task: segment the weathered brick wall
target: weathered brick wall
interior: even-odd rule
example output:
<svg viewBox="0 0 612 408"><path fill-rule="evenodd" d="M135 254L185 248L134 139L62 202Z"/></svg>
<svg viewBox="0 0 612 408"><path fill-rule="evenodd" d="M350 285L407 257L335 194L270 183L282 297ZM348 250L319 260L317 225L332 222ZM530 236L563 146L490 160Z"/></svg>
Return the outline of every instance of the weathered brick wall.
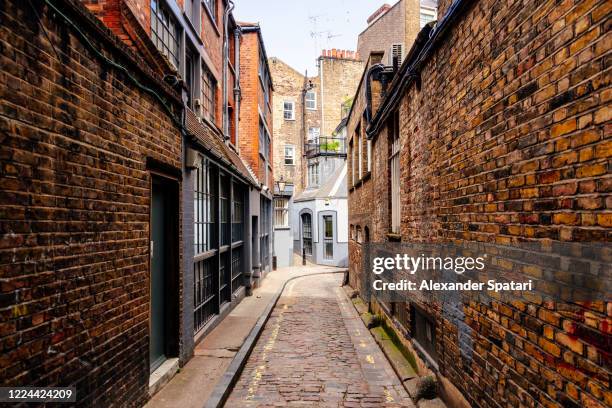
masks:
<svg viewBox="0 0 612 408"><path fill-rule="evenodd" d="M146 158L153 159L174 169L181 169L181 136L169 117L153 97L137 89L125 76L101 62L61 20L52 18L42 2L32 2L43 22L38 22L29 2L5 0L0 10L0 145L0 274L2 278L0 293L0 384L5 385L77 385L79 406L121 406L140 405L147 399L149 372L149 220L151 175L146 168ZM77 2L55 1L79 26L105 55L129 68L130 72L148 86L155 88L170 102L179 100L163 84L146 75L141 61L135 62L118 39L111 38L104 27Z"/></svg>
<svg viewBox="0 0 612 408"><path fill-rule="evenodd" d="M304 85L304 76L278 58L270 58L269 63L274 85L273 117L274 137L273 161L275 178L279 180L282 176L286 182L294 184L295 193L303 191L301 158L304 153L302 118L303 112L302 89ZM286 143L295 146L295 165L285 165L284 158L284 151ZM294 103L294 120L285 120L284 115L284 101L290 101Z"/></svg>
<svg viewBox="0 0 612 408"><path fill-rule="evenodd" d="M420 8L419 0L400 0L382 16L370 24L359 34L357 49L358 53L363 60L367 60L371 52L380 51L386 52L383 60L385 64L389 63L388 56L391 44L398 43L404 44L405 49L405 53L407 53L418 33L420 28L419 12Z"/></svg>
<svg viewBox="0 0 612 408"><path fill-rule="evenodd" d="M240 66L241 100L239 130L239 148L241 157L249 164L257 176L260 177L259 154L259 113L258 109L259 91L259 82L258 69L259 53L257 33L245 33L242 38L240 48Z"/></svg>
<svg viewBox="0 0 612 408"><path fill-rule="evenodd" d="M344 58L327 57L321 56L319 60L322 73L323 82L319 93L320 97L317 102L317 109L321 110L322 120L321 136L330 137L342 119L342 106L343 102L354 96L363 70L364 63L359 60ZM319 75L319 82L321 79L321 75Z"/></svg>
<svg viewBox="0 0 612 408"><path fill-rule="evenodd" d="M605 1L544 1L530 2L481 0L471 5L422 69L420 88L411 86L401 102L401 166L402 240L431 242L453 239L506 243L542 240L610 242L612 229L610 161L612 155L610 137L610 39L609 32L610 3ZM603 407L611 405L610 378L612 304L603 302L567 304L535 301L531 303L466 304L452 315L435 305L423 305L435 318L440 371L476 407L526 406L567 407ZM377 187L375 221L373 240L383 239L389 228L384 182L388 182L388 146L384 129L374 143L373 181ZM440 2L443 14L448 2Z"/></svg>
<svg viewBox="0 0 612 408"><path fill-rule="evenodd" d="M260 45L258 32L244 32L241 40L240 57L240 66L241 102L239 128L239 144L240 154L253 170L261 182L272 190L273 186L273 175L272 160L274 149L272 112L273 100L272 90L269 90L269 102L265 102L263 85L259 77ZM259 124L262 117L270 134L269 168L264 160L259 154Z"/></svg>

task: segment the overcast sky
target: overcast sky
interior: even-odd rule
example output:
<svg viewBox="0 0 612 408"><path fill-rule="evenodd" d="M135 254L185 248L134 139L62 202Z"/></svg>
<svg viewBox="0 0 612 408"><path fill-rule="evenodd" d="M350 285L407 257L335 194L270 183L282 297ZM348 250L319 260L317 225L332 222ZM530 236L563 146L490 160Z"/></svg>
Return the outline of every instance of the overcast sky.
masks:
<svg viewBox="0 0 612 408"><path fill-rule="evenodd" d="M384 3L394 4L396 0L235 0L234 16L238 21L259 22L261 26L268 57L278 57L302 73L307 68L310 75L316 74L316 59L323 48L356 49L358 34L366 28L368 17Z"/></svg>

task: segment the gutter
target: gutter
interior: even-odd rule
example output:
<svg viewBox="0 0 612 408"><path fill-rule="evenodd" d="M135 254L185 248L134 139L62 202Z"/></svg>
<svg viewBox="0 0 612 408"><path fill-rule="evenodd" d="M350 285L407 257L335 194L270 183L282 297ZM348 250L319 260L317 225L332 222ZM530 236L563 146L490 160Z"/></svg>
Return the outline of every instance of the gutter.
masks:
<svg viewBox="0 0 612 408"><path fill-rule="evenodd" d="M234 30L235 54L235 64L234 68L235 72L234 95L235 100L234 119L235 126L234 130L235 136L235 144L237 152L241 151L240 150L239 143L239 126L240 104L241 95L240 76L240 45L241 29L238 25Z"/></svg>
<svg viewBox="0 0 612 408"><path fill-rule="evenodd" d="M366 131L367 138L374 139L380 131L386 120L399 103L406 88L412 84L420 75L420 71L427 60L433 53L442 40L444 35L454 26L456 20L466 8L474 2L471 0L454 0L444 17L438 22L434 24L430 23L423 28L419 33L399 73L392 83L391 89L388 95L383 101L381 106L376 113Z"/></svg>

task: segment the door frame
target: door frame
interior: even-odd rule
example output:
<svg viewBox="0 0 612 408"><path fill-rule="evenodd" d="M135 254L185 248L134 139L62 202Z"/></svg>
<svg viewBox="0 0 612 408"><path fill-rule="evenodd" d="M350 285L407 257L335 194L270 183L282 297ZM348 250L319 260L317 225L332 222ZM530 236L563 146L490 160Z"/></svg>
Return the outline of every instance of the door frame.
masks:
<svg viewBox="0 0 612 408"><path fill-rule="evenodd" d="M164 346L166 358L179 357L180 331L180 289L181 285L180 266L180 228L179 223L180 183L178 178L149 169L150 176L149 213L148 260L149 295L148 304L149 308L148 315L148 321L149 349L147 353L149 362L149 367L151 371L151 358L150 351L152 324L152 270L151 247L152 229L153 193L155 188L164 188L164 193L166 214L165 219L165 232L168 238L164 249L166 253L164 259L165 263L164 286Z"/></svg>

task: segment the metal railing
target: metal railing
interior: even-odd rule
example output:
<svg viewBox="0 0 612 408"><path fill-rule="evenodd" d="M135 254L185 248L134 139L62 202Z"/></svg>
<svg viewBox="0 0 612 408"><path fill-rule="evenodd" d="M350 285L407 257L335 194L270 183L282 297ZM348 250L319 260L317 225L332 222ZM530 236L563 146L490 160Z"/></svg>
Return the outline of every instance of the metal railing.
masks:
<svg viewBox="0 0 612 408"><path fill-rule="evenodd" d="M312 142L308 142L306 145L306 156L310 158L311 157L322 156L341 156L346 157L347 152L346 145L346 138L326 137L319 137L316 141Z"/></svg>

